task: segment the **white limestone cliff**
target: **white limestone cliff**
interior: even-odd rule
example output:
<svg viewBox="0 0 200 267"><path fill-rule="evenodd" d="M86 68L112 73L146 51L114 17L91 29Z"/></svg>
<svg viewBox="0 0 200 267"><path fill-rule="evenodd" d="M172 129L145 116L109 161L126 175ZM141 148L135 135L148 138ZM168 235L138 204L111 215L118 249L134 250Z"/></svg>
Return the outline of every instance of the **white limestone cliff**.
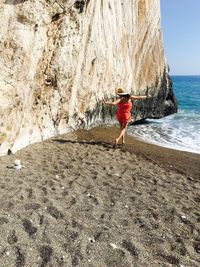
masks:
<svg viewBox="0 0 200 267"><path fill-rule="evenodd" d="M0 32L0 155L5 155L10 148L14 152L28 144L78 128L90 125L95 122L103 122L109 113L99 101L105 97L114 97L116 88L122 85L127 91L137 94L145 94L148 90L153 96L152 100L146 101L144 112L138 112L137 118L154 117L161 117L176 111L177 107L173 93L170 80L167 73L163 49L162 36L160 25L160 4L158 0L25 0L0 0L0 21L1 25Z"/></svg>

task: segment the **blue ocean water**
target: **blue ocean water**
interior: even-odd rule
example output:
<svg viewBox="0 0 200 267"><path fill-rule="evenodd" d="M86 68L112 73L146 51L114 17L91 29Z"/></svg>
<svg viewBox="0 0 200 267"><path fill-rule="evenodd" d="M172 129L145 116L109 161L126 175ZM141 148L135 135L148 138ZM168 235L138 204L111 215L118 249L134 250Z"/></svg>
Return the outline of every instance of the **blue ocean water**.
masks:
<svg viewBox="0 0 200 267"><path fill-rule="evenodd" d="M179 106L178 113L169 116L158 120L150 119L146 120L144 124L130 126L128 132L129 134L147 142L155 144L180 150L193 152L200 153L200 76L172 76L173 86L176 97L178 101Z"/></svg>

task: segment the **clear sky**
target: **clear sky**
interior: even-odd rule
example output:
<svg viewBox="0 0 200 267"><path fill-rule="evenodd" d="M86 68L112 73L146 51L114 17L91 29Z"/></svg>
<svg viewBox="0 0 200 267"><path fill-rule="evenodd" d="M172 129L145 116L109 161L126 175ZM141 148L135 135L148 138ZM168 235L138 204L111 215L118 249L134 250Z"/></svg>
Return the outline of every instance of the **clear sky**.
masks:
<svg viewBox="0 0 200 267"><path fill-rule="evenodd" d="M168 63L170 67L170 75L200 75L200 0L160 0L161 4L161 19L163 35L164 43L165 54Z"/></svg>

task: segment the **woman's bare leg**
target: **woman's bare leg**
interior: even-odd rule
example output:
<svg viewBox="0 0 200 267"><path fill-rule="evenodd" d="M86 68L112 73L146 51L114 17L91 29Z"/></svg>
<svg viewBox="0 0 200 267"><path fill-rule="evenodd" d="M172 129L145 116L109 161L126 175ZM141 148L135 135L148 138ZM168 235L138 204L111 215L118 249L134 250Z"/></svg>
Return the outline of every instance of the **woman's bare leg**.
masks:
<svg viewBox="0 0 200 267"><path fill-rule="evenodd" d="M125 129L124 133L122 137L122 144L125 144L125 138L126 130L131 120L131 119L126 123L125 128Z"/></svg>
<svg viewBox="0 0 200 267"><path fill-rule="evenodd" d="M120 130L120 134L119 135L117 139L116 137L115 144L116 146L119 142L121 138L123 143L125 139L125 134L128 123L129 122L122 124L119 126L121 126Z"/></svg>
<svg viewBox="0 0 200 267"><path fill-rule="evenodd" d="M124 127L123 128L123 123L120 123L120 133L122 131ZM126 143L125 142L125 135L123 135L122 138L122 144Z"/></svg>
<svg viewBox="0 0 200 267"><path fill-rule="evenodd" d="M122 137L122 144L125 144L125 131L124 134Z"/></svg>

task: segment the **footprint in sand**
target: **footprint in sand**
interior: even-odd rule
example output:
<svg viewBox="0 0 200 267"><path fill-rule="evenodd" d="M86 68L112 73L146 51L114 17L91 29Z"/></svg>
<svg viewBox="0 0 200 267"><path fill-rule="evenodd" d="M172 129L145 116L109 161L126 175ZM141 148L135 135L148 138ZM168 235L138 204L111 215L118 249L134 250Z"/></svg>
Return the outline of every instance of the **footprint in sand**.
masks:
<svg viewBox="0 0 200 267"><path fill-rule="evenodd" d="M4 224L10 223L9 222L9 220L7 218L1 217L0 218L0 226Z"/></svg>
<svg viewBox="0 0 200 267"><path fill-rule="evenodd" d="M48 194L47 188L45 187L43 187L41 188L45 196Z"/></svg>
<svg viewBox="0 0 200 267"><path fill-rule="evenodd" d="M31 221L27 219L25 219L22 221L24 229L29 235L30 236L34 235L37 231L37 228L34 226L33 225Z"/></svg>
<svg viewBox="0 0 200 267"><path fill-rule="evenodd" d="M7 240L7 242L11 245L17 242L18 240L17 236L16 235L15 230L14 230L8 235Z"/></svg>
<svg viewBox="0 0 200 267"><path fill-rule="evenodd" d="M16 252L15 250L16 256L16 267L20 267L25 266L25 254L23 253L21 248L20 247L16 247Z"/></svg>
<svg viewBox="0 0 200 267"><path fill-rule="evenodd" d="M42 246L39 250L40 256L42 260L41 265L40 263L40 267L44 267L48 265L47 264L51 259L53 253L53 249L49 246L46 245Z"/></svg>
<svg viewBox="0 0 200 267"><path fill-rule="evenodd" d="M174 256L170 255L167 255L163 253L164 254L162 254L162 253L157 256L161 256L164 260L164 261L170 264L175 264L173 265L179 266L180 262L178 258Z"/></svg>
<svg viewBox="0 0 200 267"><path fill-rule="evenodd" d="M28 193L28 198L33 198L33 189L31 188L27 188L29 189L26 189Z"/></svg>
<svg viewBox="0 0 200 267"><path fill-rule="evenodd" d="M200 254L200 242L196 242L196 244L195 242L193 246L195 251L199 254Z"/></svg>
<svg viewBox="0 0 200 267"><path fill-rule="evenodd" d="M139 254L138 250L132 243L132 242L125 240L124 239L121 243L123 248L127 250L132 256L137 257Z"/></svg>
<svg viewBox="0 0 200 267"><path fill-rule="evenodd" d="M26 210L36 210L40 208L40 204L36 203L26 203L24 206Z"/></svg>
<svg viewBox="0 0 200 267"><path fill-rule="evenodd" d="M58 209L53 206L48 206L47 208L47 212L53 217L56 219L63 219L64 217L63 213L61 213Z"/></svg>

